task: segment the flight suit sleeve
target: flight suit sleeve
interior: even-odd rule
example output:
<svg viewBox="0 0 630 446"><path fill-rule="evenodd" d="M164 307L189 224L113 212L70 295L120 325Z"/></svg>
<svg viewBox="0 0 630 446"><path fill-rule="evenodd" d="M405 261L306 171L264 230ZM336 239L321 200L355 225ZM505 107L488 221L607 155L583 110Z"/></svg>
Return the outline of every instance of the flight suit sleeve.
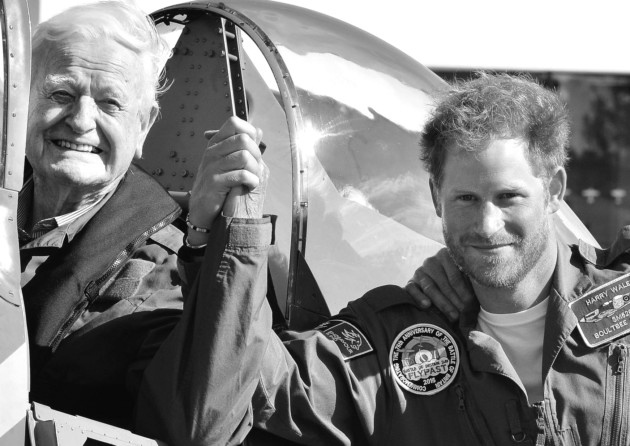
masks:
<svg viewBox="0 0 630 446"><path fill-rule="evenodd" d="M146 369L136 407L136 430L139 434L159 439L174 445L240 444L252 424L251 399L258 384L258 376L270 336L271 312L262 306L266 301L267 257L272 231L269 219L239 219L222 217L213 224L209 243L200 269L186 296L182 318Z"/></svg>
<svg viewBox="0 0 630 446"><path fill-rule="evenodd" d="M256 427L279 437L302 444L368 444L367 438L375 435L375 417L381 378L377 361L372 354L357 359L344 357L338 345L319 330L304 332L285 332L278 336L273 334L261 368L260 380L253 399L254 421Z"/></svg>

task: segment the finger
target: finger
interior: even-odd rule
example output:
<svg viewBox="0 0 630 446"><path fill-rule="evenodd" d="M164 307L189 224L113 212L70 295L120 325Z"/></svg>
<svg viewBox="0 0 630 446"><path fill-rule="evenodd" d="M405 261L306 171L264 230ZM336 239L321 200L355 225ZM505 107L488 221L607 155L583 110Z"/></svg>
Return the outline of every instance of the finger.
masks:
<svg viewBox="0 0 630 446"><path fill-rule="evenodd" d="M432 305L431 301L422 291L419 284L413 280L420 279L416 277L419 271L418 269L414 275L413 279L408 281L406 285L405 284L405 289L412 297L420 307L425 309L430 307Z"/></svg>
<svg viewBox="0 0 630 446"><path fill-rule="evenodd" d="M236 117L229 117L218 131L211 138L209 143L217 143L238 134L244 134L250 137L255 142L258 134L259 130L246 121L243 120Z"/></svg>
<svg viewBox="0 0 630 446"><path fill-rule="evenodd" d="M220 130L207 130L205 131L204 132L204 137L208 140L212 139L219 131Z"/></svg>
<svg viewBox="0 0 630 446"><path fill-rule="evenodd" d="M211 159L215 159L227 156L238 151L245 150L249 152L256 160L260 160L262 156L259 146L248 134L237 134L218 142L210 141L205 151L204 156L207 156Z"/></svg>
<svg viewBox="0 0 630 446"><path fill-rule="evenodd" d="M461 309L475 300L474 292L471 284L468 278L464 275L453 261L446 249L443 249L438 252L436 256L445 272L450 288L461 304Z"/></svg>
<svg viewBox="0 0 630 446"><path fill-rule="evenodd" d="M464 304L457 292L452 286L450 281L450 277L457 277L457 270L448 269L451 265L450 257L447 258L439 255L426 259L420 269L423 280L429 283L440 291L440 295L445 297L451 304L459 310L463 310ZM426 292L423 287L424 292L429 295L429 298L434 297Z"/></svg>
<svg viewBox="0 0 630 446"><path fill-rule="evenodd" d="M452 300L443 289L436 285L432 278L419 269L414 276L414 280L417 280L417 285L424 295L430 300L433 305L439 309L442 313L447 315L452 320L456 320L459 315L458 309Z"/></svg>

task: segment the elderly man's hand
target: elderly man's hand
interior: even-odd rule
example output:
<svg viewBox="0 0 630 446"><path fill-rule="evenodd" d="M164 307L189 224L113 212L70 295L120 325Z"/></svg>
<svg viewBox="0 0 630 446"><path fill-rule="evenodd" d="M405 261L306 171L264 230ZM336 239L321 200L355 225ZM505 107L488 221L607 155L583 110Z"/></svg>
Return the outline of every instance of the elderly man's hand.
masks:
<svg viewBox="0 0 630 446"><path fill-rule="evenodd" d="M226 215L241 217L261 217L267 173L267 169L262 159L259 145L262 135L261 131L245 121L234 117L227 120L216 134L207 134L210 139L197 173L189 204L189 220L192 225L208 229L226 204ZM225 201L230 193L230 200Z"/></svg>
<svg viewBox="0 0 630 446"><path fill-rule="evenodd" d="M466 306L475 300L474 292L469 281L461 272L451 259L446 248L442 248L435 256L425 259L422 266L416 270L413 277L407 284L405 288L421 307L428 308L433 304L452 320L456 320L459 316L459 312L463 310Z"/></svg>

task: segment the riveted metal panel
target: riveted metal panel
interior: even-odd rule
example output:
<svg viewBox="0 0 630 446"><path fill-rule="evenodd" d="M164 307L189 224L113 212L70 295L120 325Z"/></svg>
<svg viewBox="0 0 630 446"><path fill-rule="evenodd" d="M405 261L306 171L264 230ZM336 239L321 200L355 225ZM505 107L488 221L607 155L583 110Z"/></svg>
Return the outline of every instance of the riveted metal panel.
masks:
<svg viewBox="0 0 630 446"><path fill-rule="evenodd" d="M220 16L194 12L186 17L186 23L173 50L173 55L166 65L166 75L172 85L160 99L161 109L161 119L154 125L145 142L145 156L137 163L151 174L170 192L184 194L191 189L207 143L204 132L210 130L218 130L227 118L235 113L235 108L230 91L230 66L226 49L224 26ZM182 27L173 21L173 26ZM185 205L185 200L179 203Z"/></svg>
<svg viewBox="0 0 630 446"><path fill-rule="evenodd" d="M23 177L23 168L30 79L30 23L26 1L19 0L3 1L4 10L1 23L3 36L2 57L3 67L1 85L3 108L0 124L2 135L3 154L0 161L0 187L16 191L21 189Z"/></svg>
<svg viewBox="0 0 630 446"><path fill-rule="evenodd" d="M17 235L17 199L22 183L30 75L30 25L26 1L16 0L4 0L0 5L0 27L2 33L0 83L0 98L3 106L0 118L1 142L0 155L0 446L25 444L26 416L28 406L29 375L28 364L28 348L25 317L20 285L20 262Z"/></svg>

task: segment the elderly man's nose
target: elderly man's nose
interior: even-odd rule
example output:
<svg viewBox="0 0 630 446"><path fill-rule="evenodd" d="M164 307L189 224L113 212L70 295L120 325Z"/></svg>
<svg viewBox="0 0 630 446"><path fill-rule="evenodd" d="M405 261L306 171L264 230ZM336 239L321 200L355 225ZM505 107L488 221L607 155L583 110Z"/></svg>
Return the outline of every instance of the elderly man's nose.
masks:
<svg viewBox="0 0 630 446"><path fill-rule="evenodd" d="M75 103L66 120L66 121L73 131L80 134L88 132L96 128L96 118L97 108L92 98L82 97Z"/></svg>

